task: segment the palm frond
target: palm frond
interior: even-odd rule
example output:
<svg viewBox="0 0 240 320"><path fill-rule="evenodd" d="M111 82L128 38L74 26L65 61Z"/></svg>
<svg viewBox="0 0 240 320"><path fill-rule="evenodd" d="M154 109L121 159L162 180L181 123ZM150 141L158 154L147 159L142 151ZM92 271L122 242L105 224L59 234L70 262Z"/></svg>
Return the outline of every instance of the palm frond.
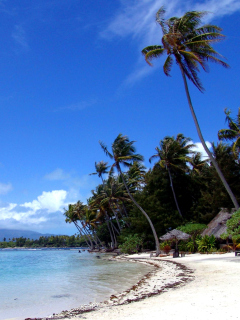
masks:
<svg viewBox="0 0 240 320"><path fill-rule="evenodd" d="M112 159L113 159L113 155L109 152L106 145L101 141L99 141L99 143L106 155L110 157Z"/></svg>
<svg viewBox="0 0 240 320"><path fill-rule="evenodd" d="M219 140L231 140L235 139L238 135L238 134L235 130L229 129L222 129L218 131L218 136Z"/></svg>
<svg viewBox="0 0 240 320"><path fill-rule="evenodd" d="M151 47L147 47L142 50L142 52L145 57L146 62L151 66L152 66L151 62L150 62L151 60L160 56L164 53L165 49L160 46L149 46Z"/></svg>
<svg viewBox="0 0 240 320"><path fill-rule="evenodd" d="M169 55L166 60L163 67L164 73L168 76L170 76L170 73L173 62L173 60L170 55Z"/></svg>
<svg viewBox="0 0 240 320"><path fill-rule="evenodd" d="M165 25L165 21L163 17L165 13L165 10L163 5L157 12L156 15L156 22L161 26L163 34L166 34L167 33L167 29Z"/></svg>

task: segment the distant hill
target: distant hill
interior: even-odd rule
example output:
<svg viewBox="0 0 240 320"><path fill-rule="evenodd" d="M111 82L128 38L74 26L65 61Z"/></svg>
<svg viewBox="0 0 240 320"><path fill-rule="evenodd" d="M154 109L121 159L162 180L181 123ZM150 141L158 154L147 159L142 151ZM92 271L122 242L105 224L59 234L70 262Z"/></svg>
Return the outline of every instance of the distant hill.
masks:
<svg viewBox="0 0 240 320"><path fill-rule="evenodd" d="M36 240L40 238L41 236L48 237L54 234L42 234L38 232L27 230L23 230L5 229L0 229L0 241L4 241L3 240L5 237L7 242L9 239L22 237L24 238L28 238L32 240Z"/></svg>

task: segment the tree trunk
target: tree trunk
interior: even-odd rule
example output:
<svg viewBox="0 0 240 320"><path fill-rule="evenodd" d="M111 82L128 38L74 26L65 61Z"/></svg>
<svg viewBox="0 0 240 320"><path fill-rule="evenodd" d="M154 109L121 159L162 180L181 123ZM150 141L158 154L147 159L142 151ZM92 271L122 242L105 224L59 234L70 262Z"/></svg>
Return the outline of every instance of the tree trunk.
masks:
<svg viewBox="0 0 240 320"><path fill-rule="evenodd" d="M170 183L170 185L172 190L175 202L178 212L181 218L183 219L183 217L181 213L180 209L178 205L178 203L174 189L171 175L170 169L167 165L166 167L169 175Z"/></svg>
<svg viewBox="0 0 240 320"><path fill-rule="evenodd" d="M88 240L85 234L83 234L81 229L78 225L76 221L73 221L75 225L81 236L85 238L85 242L86 242L90 250L91 246L90 242L88 242Z"/></svg>
<svg viewBox="0 0 240 320"><path fill-rule="evenodd" d="M232 201L236 210L239 208L239 205L227 182L220 169L217 163L212 154L208 148L202 135L198 122L191 100L187 83L186 77L183 69L180 61L179 64L183 79L188 102L193 119L201 142L213 165L215 168L222 182Z"/></svg>
<svg viewBox="0 0 240 320"><path fill-rule="evenodd" d="M110 236L112 244L114 244L114 240L111 229L109 223L108 219L107 217L106 221Z"/></svg>
<svg viewBox="0 0 240 320"><path fill-rule="evenodd" d="M89 235L88 233L87 235L87 231L86 233L85 228L82 221L81 222L82 226L82 230L83 234L87 237L91 245L91 250L93 250L94 246L92 241Z"/></svg>
<svg viewBox="0 0 240 320"><path fill-rule="evenodd" d="M116 165L118 170L120 174L126 189L130 198L139 210L141 211L148 221L151 227L155 241L156 249L156 255L157 257L160 253L160 246L157 234L153 225L151 221L151 220L147 214L135 200L132 196L128 188L122 173L121 168L118 162Z"/></svg>

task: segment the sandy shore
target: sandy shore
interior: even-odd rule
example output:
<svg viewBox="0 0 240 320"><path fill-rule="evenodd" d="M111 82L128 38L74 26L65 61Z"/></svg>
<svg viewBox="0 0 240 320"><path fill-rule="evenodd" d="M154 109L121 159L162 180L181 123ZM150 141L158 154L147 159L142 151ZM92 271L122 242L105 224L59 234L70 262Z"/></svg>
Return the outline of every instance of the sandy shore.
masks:
<svg viewBox="0 0 240 320"><path fill-rule="evenodd" d="M149 263L154 266L153 270L134 286L127 291L116 296L112 296L108 301L100 304L84 306L55 316L51 319L64 319L71 320L76 319L99 320L121 320L129 319L134 320L154 318L155 319L167 320L175 318L189 320L218 319L240 319L240 257L235 257L234 253L204 255L196 254L176 259L170 258L153 258L149 259L149 255L135 255L127 258L135 259L144 263Z"/></svg>

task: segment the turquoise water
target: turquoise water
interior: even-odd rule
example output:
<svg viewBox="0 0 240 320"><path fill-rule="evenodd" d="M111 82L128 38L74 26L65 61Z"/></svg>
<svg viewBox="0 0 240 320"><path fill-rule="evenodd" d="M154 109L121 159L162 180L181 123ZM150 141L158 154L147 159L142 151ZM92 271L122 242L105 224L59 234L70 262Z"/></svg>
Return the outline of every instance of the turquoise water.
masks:
<svg viewBox="0 0 240 320"><path fill-rule="evenodd" d="M28 317L41 317L73 308L91 302L100 302L112 295L127 289L141 278L146 273L150 270L150 267L136 263L124 262L117 262L104 260L102 254L100 259L97 258L95 253L90 254L87 251L79 253L78 250L0 250L0 320L11 319L22 320Z"/></svg>

